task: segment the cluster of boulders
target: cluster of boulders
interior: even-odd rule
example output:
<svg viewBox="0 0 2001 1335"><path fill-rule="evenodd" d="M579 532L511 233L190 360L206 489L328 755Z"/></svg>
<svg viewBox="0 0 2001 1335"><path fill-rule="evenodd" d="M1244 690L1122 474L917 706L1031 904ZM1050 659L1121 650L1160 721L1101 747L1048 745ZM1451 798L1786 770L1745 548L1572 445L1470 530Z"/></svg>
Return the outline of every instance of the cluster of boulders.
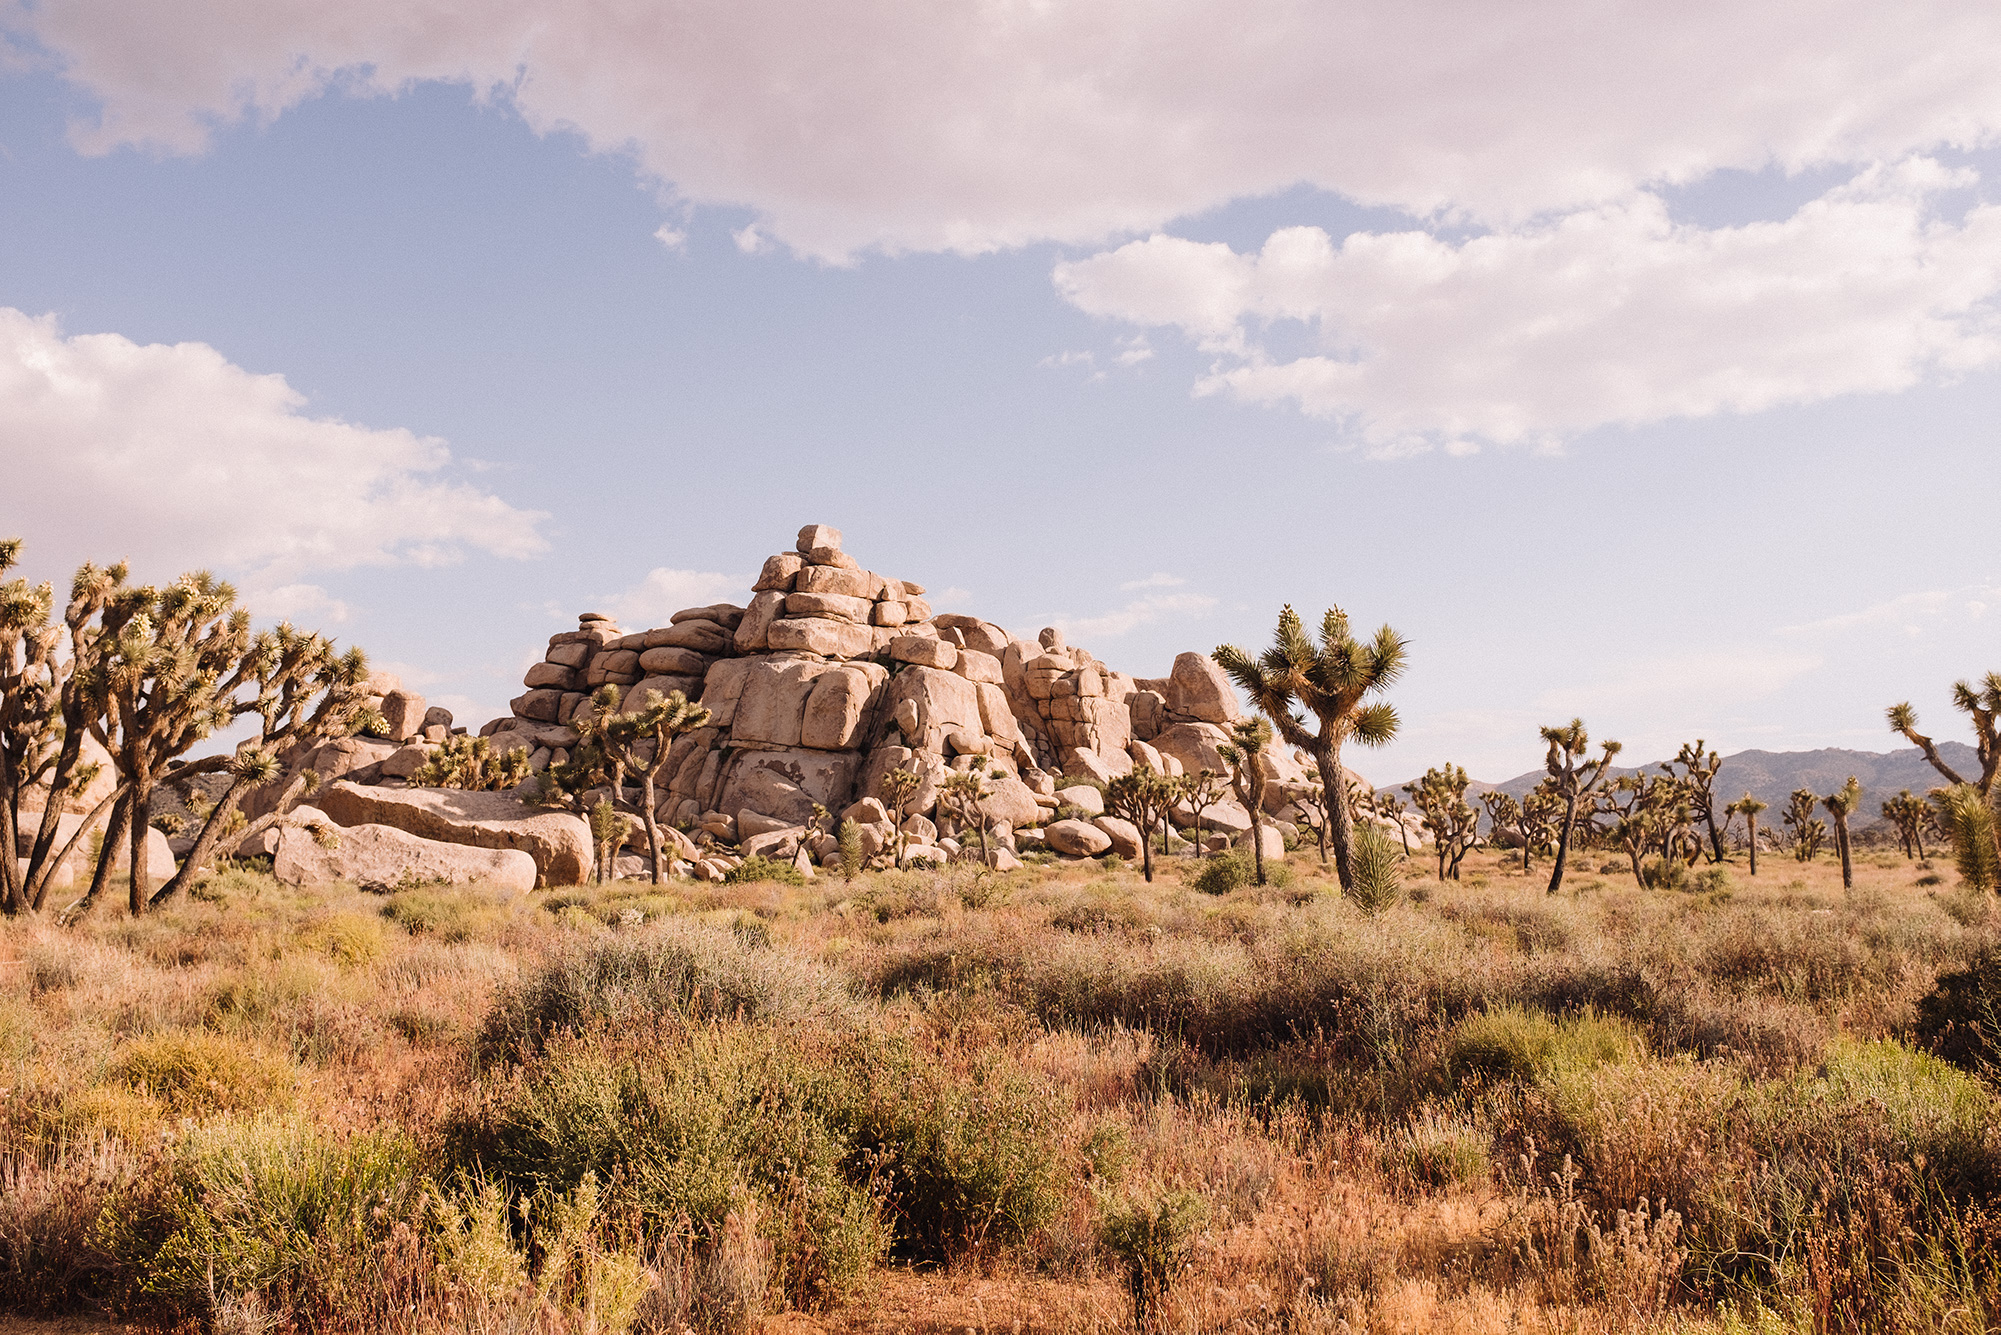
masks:
<svg viewBox="0 0 2001 1335"><path fill-rule="evenodd" d="M552 638L505 715L479 729L495 752L523 751L533 775L569 760L582 739L576 725L604 686L614 687L624 711L677 691L708 708L707 725L678 737L658 770L656 819L673 872L718 880L749 855L789 860L806 872L839 859L838 826L852 818L869 856L901 843L907 859L945 861L986 835L989 861L1005 867L1033 848L1073 857L1140 854L1140 831L1103 810L1102 785L1142 763L1165 774L1230 770L1219 751L1242 716L1229 680L1206 654L1182 653L1166 678L1137 679L1109 668L1051 627L1028 639L971 615L932 612L922 585L866 570L844 550L838 529L809 524L792 549L766 560L745 605L719 603L676 612L663 627L627 632L597 612ZM399 859L424 880L490 878L552 886L583 880L594 863L587 825L578 816L533 805L535 777L514 794L413 788L408 781L453 731L451 715L383 677L377 695L389 736L345 739L287 759L291 772L310 767L326 782L260 845L288 879L381 879ZM1265 753L1267 820L1257 823L1272 855L1317 796L1317 779L1300 754L1277 744ZM1248 836L1255 822L1221 786L1210 804L1175 812L1175 824L1216 844ZM939 793L951 773L977 767L988 778L975 832ZM644 836L636 820L619 871L645 875ZM900 805L886 777L901 769L918 779ZM635 787L617 795L628 810L639 800Z"/></svg>

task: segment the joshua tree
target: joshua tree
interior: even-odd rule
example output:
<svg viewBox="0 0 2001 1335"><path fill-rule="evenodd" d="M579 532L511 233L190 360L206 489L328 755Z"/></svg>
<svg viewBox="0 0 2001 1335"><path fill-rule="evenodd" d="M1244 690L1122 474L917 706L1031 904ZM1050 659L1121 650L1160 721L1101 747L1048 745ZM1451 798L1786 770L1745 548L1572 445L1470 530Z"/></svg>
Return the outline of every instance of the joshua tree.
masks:
<svg viewBox="0 0 2001 1335"><path fill-rule="evenodd" d="M1252 822L1252 844L1256 882L1260 886L1267 884L1262 840L1263 804L1267 781L1263 769L1264 755L1274 736L1270 722L1260 717L1236 723L1231 730L1232 741L1218 747L1219 753L1231 767L1231 785L1239 801L1250 815Z"/></svg>
<svg viewBox="0 0 2001 1335"><path fill-rule="evenodd" d="M1191 774L1187 773L1167 781L1175 786L1178 800L1188 807L1196 856L1200 857L1203 844L1203 814L1220 799L1225 782L1223 776L1210 769L1203 768Z"/></svg>
<svg viewBox="0 0 2001 1335"><path fill-rule="evenodd" d="M413 787L448 788L472 791L493 791L515 787L530 776L528 749L520 744L496 753L489 737L458 734L447 737L426 763L409 777Z"/></svg>
<svg viewBox="0 0 2001 1335"><path fill-rule="evenodd" d="M1599 799L1603 810L1612 817L1611 838L1627 852L1636 881L1644 884L1641 860L1660 843L1664 826L1661 808L1662 784L1644 772L1615 778Z"/></svg>
<svg viewBox="0 0 2001 1335"><path fill-rule="evenodd" d="M1212 657L1273 724L1287 744L1303 749L1313 758L1322 783L1322 799L1337 872L1344 893L1353 893L1354 874L1348 789L1340 752L1348 739L1373 747L1393 739L1399 722L1393 707L1386 702L1364 703L1370 696L1384 691L1399 677L1407 662L1407 642L1386 624L1366 643L1353 637L1347 615L1336 607L1325 612L1316 643L1306 632L1289 604L1281 612L1272 646L1255 660L1234 645L1219 646ZM1303 710L1318 726L1314 732L1295 710Z"/></svg>
<svg viewBox="0 0 2001 1335"><path fill-rule="evenodd" d="M916 772L899 765L884 775L881 787L891 802L891 810L896 828L896 842L895 865L899 870L903 868L905 854L908 844L908 836L902 825L906 817L905 806L921 787L924 780Z"/></svg>
<svg viewBox="0 0 2001 1335"><path fill-rule="evenodd" d="M981 805L991 794L987 781L1000 776L1000 772L984 769L984 762L977 762L971 768L950 773L939 786L940 801L958 817L963 827L972 829L978 838L981 863L988 864L990 856L986 830L991 822Z"/></svg>
<svg viewBox="0 0 2001 1335"><path fill-rule="evenodd" d="M1749 852L1749 874L1755 877L1757 873L1758 834L1756 817L1769 807L1747 790L1743 797L1730 804L1725 810L1728 815L1743 815L1747 824L1747 845Z"/></svg>
<svg viewBox="0 0 2001 1335"><path fill-rule="evenodd" d="M1523 836L1524 874L1528 872L1532 856L1539 851L1554 850L1556 835L1556 822L1564 810L1564 801L1552 788L1549 780L1545 779L1525 795L1521 803L1520 830Z"/></svg>
<svg viewBox="0 0 2001 1335"><path fill-rule="evenodd" d="M1988 672L1978 685L1962 680L1953 685L1954 706L1968 715L1975 732L1976 755L1982 770L1976 780L1963 777L1942 759L1932 739L1918 732L1916 712L1908 702L1890 707L1886 712L1889 726L1921 749L1929 762L1951 785L1970 785L1989 806L1988 826L1994 833L1996 862L2001 864L2001 820L1994 809L2001 804L2001 788L1996 785L1997 772L2001 772L2001 731L1997 731L1997 719L2001 719L2001 672Z"/></svg>
<svg viewBox="0 0 2001 1335"><path fill-rule="evenodd" d="M1885 800L1880 807L1881 814L1896 826L1906 857L1923 859L1926 855L1924 845L1924 831L1933 816L1929 805L1906 788L1895 797Z"/></svg>
<svg viewBox="0 0 2001 1335"><path fill-rule="evenodd" d="M1823 796L1821 801L1833 818L1837 850L1841 861L1844 889L1852 889L1853 884L1851 851L1848 830L1848 818L1859 808L1863 790L1857 778L1851 774L1843 787L1834 793Z"/></svg>
<svg viewBox="0 0 2001 1335"><path fill-rule="evenodd" d="M1621 751L1621 743L1609 740L1601 744L1602 753L1597 760L1587 760L1590 739L1581 719L1574 719L1569 725L1542 727L1541 736L1549 744L1546 756L1547 786L1564 803L1557 834L1555 862L1547 893L1555 894L1560 890L1567 863L1568 852L1581 805L1591 805L1605 781L1612 759Z"/></svg>
<svg viewBox="0 0 2001 1335"><path fill-rule="evenodd" d="M1709 840L1711 862L1721 863L1724 859L1723 834L1715 819L1713 785L1723 761L1719 754L1706 748L1705 740L1698 739L1694 744L1684 744L1673 761L1661 763L1660 768L1679 783L1693 819L1706 827Z"/></svg>
<svg viewBox="0 0 2001 1335"><path fill-rule="evenodd" d="M1403 801L1392 794L1379 792L1374 799L1379 814L1394 822L1403 851L1407 858L1411 853L1408 830L1402 818L1409 808Z"/></svg>
<svg viewBox="0 0 2001 1335"><path fill-rule="evenodd" d="M1173 807L1179 799L1179 785L1171 779L1156 773L1147 764L1139 763L1127 774L1114 777L1106 786L1105 796L1107 811L1134 824L1141 832L1143 874L1148 883L1153 879L1152 831L1169 820Z"/></svg>
<svg viewBox="0 0 2001 1335"><path fill-rule="evenodd" d="M593 698L591 711L578 710L574 723L581 739L597 743L611 767L611 791L615 800L623 794L625 772L636 773L642 787L638 809L647 837L652 884L662 883L660 840L657 819L657 786L676 738L707 725L712 714L708 707L688 701L684 693L676 690L663 697L659 691L649 689L640 709L619 713L619 687L606 684Z"/></svg>
<svg viewBox="0 0 2001 1335"><path fill-rule="evenodd" d="M1511 795L1499 789L1493 789L1480 795L1480 802L1485 807L1489 822L1489 828L1497 843L1500 831L1509 831L1522 839L1523 869L1526 874L1528 863L1528 848L1526 835L1522 828L1522 808Z"/></svg>
<svg viewBox="0 0 2001 1335"><path fill-rule="evenodd" d="M1423 823L1432 833L1438 857L1438 879L1442 881L1449 875L1456 881L1464 854L1477 844L1477 814L1464 797L1470 780L1464 769L1449 763L1443 767L1429 770L1418 780L1403 787L1410 794L1414 805L1423 815Z"/></svg>
<svg viewBox="0 0 2001 1335"><path fill-rule="evenodd" d="M1826 833L1826 825L1813 815L1819 800L1809 789L1802 788L1794 791L1790 796L1783 820L1792 832L1794 857L1800 862L1810 862L1817 853Z"/></svg>
<svg viewBox="0 0 2001 1335"><path fill-rule="evenodd" d="M56 655L63 627L48 622L53 608L53 589L46 583L32 587L19 577L0 585L0 845L4 845L4 857L0 857L0 884L9 915L29 909L22 870L17 861L21 791L42 779L55 766L58 756L56 739L61 732L61 690L67 665ZM0 575L17 564L21 547L20 539L0 540ZM60 809L60 800L45 802L45 808Z"/></svg>

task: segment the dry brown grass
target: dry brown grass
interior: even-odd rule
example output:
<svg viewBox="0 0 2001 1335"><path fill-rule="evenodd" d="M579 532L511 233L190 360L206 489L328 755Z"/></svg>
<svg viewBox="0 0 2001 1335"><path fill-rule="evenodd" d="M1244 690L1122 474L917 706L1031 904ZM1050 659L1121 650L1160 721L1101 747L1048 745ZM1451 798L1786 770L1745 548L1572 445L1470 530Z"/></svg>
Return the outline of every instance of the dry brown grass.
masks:
<svg viewBox="0 0 2001 1335"><path fill-rule="evenodd" d="M139 921L0 925L0 1291L11 1306L336 1329L1110 1331L1132 1327L1121 1264L1099 1244L1106 1202L1192 1193L1203 1222L1177 1256L1153 1323L1169 1331L1615 1331L1649 1329L1911 1329L1998 1312L1992 1256L2001 1146L1991 1097L1949 1073L1910 1076L1925 1105L1830 1084L1829 1070L1904 1070L1856 1042L1898 1037L1937 978L1991 938L1982 913L1898 858L1864 854L1858 890L1844 895L1834 865L1769 860L1755 883L1734 866L1703 894L1643 891L1626 875L1583 870L1559 898L1490 854L1474 853L1457 885L1414 879L1410 901L1374 919L1353 910L1309 860L1289 887L1204 896L1173 860L1150 887L1132 869L1049 865L998 878L960 870L817 879L804 887L636 885L509 899L474 890L373 898L340 886L296 893L239 872L173 912ZM841 1303L781 1312L773 1239L809 1236L748 1196L719 1219L651 1239L615 1207L620 1184L569 1223L560 1280L503 1199L458 1176L465 1118L502 1105L512 1068L494 1065L493 1009L552 963L603 942L679 933L718 933L709 970L751 970L781 1009L761 1018L660 992L580 1016L644 1059L643 1032L670 1048L685 1025L802 1024L887 1036L935 1089L971 1088L997 1069L1018 1072L1049 1115L1026 1134L1050 1169L1039 1224L1018 1242L940 1241L942 1265L883 1262ZM220 1134L252 1147L396 1137L423 1175L391 1218L358 1215L350 1240L301 1260L311 1279L255 1280L176 1305L151 1302L126 1222L165 1217L188 1146ZM1601 1020L1633 1037L1597 1068L1560 1054L1507 1079L1454 1066L1455 1027L1486 1012ZM1785 1247L1762 1272L1716 1252L1729 1210L1746 1248L1789 1209ZM1875 1195L1830 1190L1794 1143L1807 1125ZM1916 1137L1952 1161L1953 1177L1895 1156ZM1902 1236L1918 1220L1965 1240L1961 1255ZM1790 1196L1758 1175L1788 1164ZM1868 1287L1896 1280L1896 1313Z"/></svg>

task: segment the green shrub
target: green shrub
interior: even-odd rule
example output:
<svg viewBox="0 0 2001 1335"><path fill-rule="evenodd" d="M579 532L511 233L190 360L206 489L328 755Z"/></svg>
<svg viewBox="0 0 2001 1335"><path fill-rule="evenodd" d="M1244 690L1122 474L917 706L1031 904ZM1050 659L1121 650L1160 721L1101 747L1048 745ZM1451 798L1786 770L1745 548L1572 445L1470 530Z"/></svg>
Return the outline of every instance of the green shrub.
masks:
<svg viewBox="0 0 2001 1335"><path fill-rule="evenodd" d="M1409 1123L1385 1140L1382 1150L1383 1169L1388 1176L1423 1187L1466 1187L1485 1181L1490 1171L1488 1137L1462 1119L1442 1115L1428 1107Z"/></svg>
<svg viewBox="0 0 2001 1335"><path fill-rule="evenodd" d="M854 1002L839 974L813 963L747 943L739 933L670 920L615 935L601 934L572 945L523 981L503 990L482 1025L481 1050L489 1057L526 1058L556 1033L639 1027L650 1028L665 1018L772 1018L846 1028L855 1014Z"/></svg>
<svg viewBox="0 0 2001 1335"><path fill-rule="evenodd" d="M1642 860L1639 865L1639 882L1645 888L1662 891L1684 891L1688 889L1690 878L1687 865L1680 857L1664 858L1652 856Z"/></svg>
<svg viewBox="0 0 2001 1335"><path fill-rule="evenodd" d="M256 1111L290 1104L298 1078L290 1062L270 1056L238 1039L204 1031L169 1031L133 1040L114 1055L109 1074L121 1084L156 1099L178 1114L195 1114L226 1110Z"/></svg>
<svg viewBox="0 0 2001 1335"><path fill-rule="evenodd" d="M741 863L725 875L725 884L746 884L770 882L802 887L805 883L804 874L790 862L756 855L743 858Z"/></svg>
<svg viewBox="0 0 2001 1335"><path fill-rule="evenodd" d="M411 889L392 894L382 907L381 915L414 936L431 936L448 943L460 943L477 938L503 917L508 896L471 887L454 887L449 889L433 888Z"/></svg>
<svg viewBox="0 0 2001 1335"><path fill-rule="evenodd" d="M1372 917L1392 907L1401 900L1403 892L1403 866L1405 855L1400 841L1391 838L1385 830L1371 822L1361 822L1353 828L1353 884L1351 898L1364 913Z"/></svg>
<svg viewBox="0 0 2001 1335"><path fill-rule="evenodd" d="M1101 1200L1097 1234L1099 1245L1123 1268L1136 1330L1143 1333L1153 1329L1162 1299L1183 1266L1207 1215L1202 1198L1187 1191L1166 1191L1150 1199Z"/></svg>
<svg viewBox="0 0 2001 1335"><path fill-rule="evenodd" d="M1563 1071L1584 1070L1629 1059L1638 1047L1629 1024L1587 1012L1554 1020L1544 1013L1504 1007L1466 1017L1454 1028L1448 1042L1447 1067L1456 1080L1477 1074L1506 1082L1545 1079Z"/></svg>
<svg viewBox="0 0 2001 1335"><path fill-rule="evenodd" d="M222 1123L193 1130L174 1148L166 1190L102 1216L106 1250L120 1258L132 1277L132 1302L149 1302L177 1315L212 1315L248 1301L308 1329L367 1315L357 1308L374 1286L370 1255L399 1220L410 1218L423 1185L411 1142L392 1131L337 1139L323 1132L278 1122Z"/></svg>
<svg viewBox="0 0 2001 1335"><path fill-rule="evenodd" d="M1253 883L1255 876L1255 869L1250 853L1240 848L1233 848L1203 859L1191 881L1194 889L1206 894L1221 896Z"/></svg>

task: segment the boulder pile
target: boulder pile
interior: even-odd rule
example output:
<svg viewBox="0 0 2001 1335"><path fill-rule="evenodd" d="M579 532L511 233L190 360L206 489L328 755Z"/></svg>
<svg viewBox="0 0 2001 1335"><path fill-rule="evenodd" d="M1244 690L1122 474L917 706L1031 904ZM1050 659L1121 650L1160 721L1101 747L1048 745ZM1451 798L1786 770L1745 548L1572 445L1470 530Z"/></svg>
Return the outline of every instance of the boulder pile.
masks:
<svg viewBox="0 0 2001 1335"><path fill-rule="evenodd" d="M977 765L992 775L983 807L1004 866L1018 848L1043 847L1067 856L1139 853L1138 831L1103 812L1098 787L1142 762L1162 773L1230 770L1218 751L1242 716L1229 680L1206 654L1182 653L1166 678L1138 679L1112 669L1050 627L1028 638L969 614L933 612L922 585L868 570L844 550L838 529L808 524L791 549L766 559L745 604L719 603L676 611L664 626L627 632L599 612L581 615L577 629L552 636L507 713L479 729L495 752L523 751L533 773L566 762L581 740L575 724L602 686L617 687L623 710L641 708L651 692L680 692L710 710L707 726L678 737L658 773L656 813L679 871L718 878L743 855L794 859L803 870L838 857L831 834L811 828L817 809L858 823L871 853L902 837L921 859L957 852L957 818L938 798L947 775ZM580 881L592 865L589 835L581 818L534 808L512 795L400 790L453 730L451 717L385 676L376 695L390 735L333 742L287 760L323 777L317 808L342 827L383 827L420 840L529 854L540 885ZM1300 754L1276 745L1265 754L1267 811L1285 832L1313 797L1316 779ZM1199 811L1178 811L1177 823L1229 840L1251 830L1251 815L1225 793ZM902 768L919 779L899 810L885 777ZM291 861L321 869L337 861L293 838ZM400 841L378 834L354 844L376 862ZM471 864L433 857L439 867Z"/></svg>

